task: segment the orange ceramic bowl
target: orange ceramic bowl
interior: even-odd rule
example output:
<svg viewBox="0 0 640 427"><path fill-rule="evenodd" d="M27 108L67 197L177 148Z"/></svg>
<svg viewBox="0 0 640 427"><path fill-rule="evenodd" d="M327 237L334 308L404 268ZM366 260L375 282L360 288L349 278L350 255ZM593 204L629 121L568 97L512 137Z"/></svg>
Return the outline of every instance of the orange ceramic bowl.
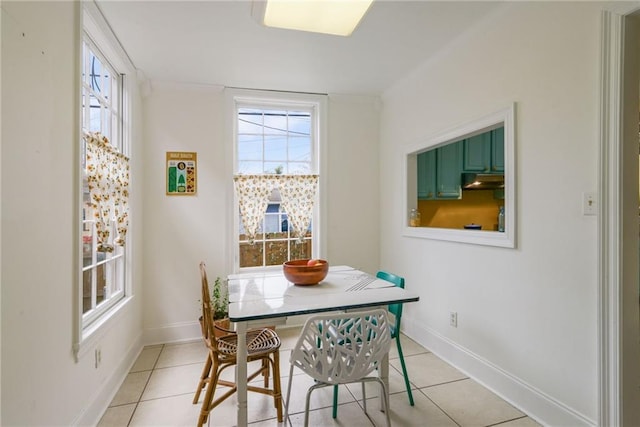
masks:
<svg viewBox="0 0 640 427"><path fill-rule="evenodd" d="M329 265L326 260L318 259L319 263L311 266L307 264L310 259L289 260L283 264L283 272L287 280L297 285L315 285L322 281L327 276Z"/></svg>

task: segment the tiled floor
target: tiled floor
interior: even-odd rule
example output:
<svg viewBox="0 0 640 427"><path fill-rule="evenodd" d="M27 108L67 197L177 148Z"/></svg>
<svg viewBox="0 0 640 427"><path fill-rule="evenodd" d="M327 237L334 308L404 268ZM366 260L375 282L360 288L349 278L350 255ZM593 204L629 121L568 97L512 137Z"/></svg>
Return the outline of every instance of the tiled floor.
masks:
<svg viewBox="0 0 640 427"><path fill-rule="evenodd" d="M414 395L415 407L409 405L397 353L393 344L390 356L390 391L391 421L393 426L481 426L526 427L540 426L535 421L403 335L401 339ZM151 346L144 349L101 420L99 426L196 426L204 391L201 395L199 404L193 404L192 400L206 357L204 343L199 341L185 344ZM318 389L311 396L310 426L374 426L361 409L361 392L359 383L340 388L338 419L331 418L331 388ZM250 425L254 427L278 425L272 398L255 393L249 393L248 414ZM290 416L291 425L302 425L304 420L304 402L306 391L313 381L299 371L294 371ZM288 363L289 351L297 339L298 329L277 330L282 340L281 363L283 398L286 394L289 370ZM235 394L213 410L209 420L211 426L235 426ZM375 397L379 389L375 383L368 383L367 390L368 411L377 426L385 426L384 414L379 411L379 402Z"/></svg>

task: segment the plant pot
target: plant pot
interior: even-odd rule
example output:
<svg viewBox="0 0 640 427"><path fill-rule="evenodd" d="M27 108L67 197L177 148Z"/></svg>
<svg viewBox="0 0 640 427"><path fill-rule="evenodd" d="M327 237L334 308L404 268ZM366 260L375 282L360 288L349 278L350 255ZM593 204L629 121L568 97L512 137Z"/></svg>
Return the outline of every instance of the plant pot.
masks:
<svg viewBox="0 0 640 427"><path fill-rule="evenodd" d="M214 335L217 337L223 336L233 332L231 329L230 322L229 318L225 318L221 319L214 319ZM200 316L199 321L203 335L206 335L204 328L204 324L202 316Z"/></svg>
<svg viewBox="0 0 640 427"><path fill-rule="evenodd" d="M230 321L229 318L224 318L222 319L215 319L214 322L215 327L214 329L214 333L217 337L227 335L234 332L231 329Z"/></svg>

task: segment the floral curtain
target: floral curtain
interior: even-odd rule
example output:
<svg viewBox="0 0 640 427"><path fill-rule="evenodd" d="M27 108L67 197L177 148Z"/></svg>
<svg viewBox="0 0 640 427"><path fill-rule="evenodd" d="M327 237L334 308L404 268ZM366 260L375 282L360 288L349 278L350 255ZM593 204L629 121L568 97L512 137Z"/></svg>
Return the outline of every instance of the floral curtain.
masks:
<svg viewBox="0 0 640 427"><path fill-rule="evenodd" d="M235 189L239 202L240 212L244 229L249 241L253 243L255 236L265 214L271 192L277 188L280 192L282 206L287 214L293 235L302 240L310 224L317 187L318 175L236 175L234 179Z"/></svg>
<svg viewBox="0 0 640 427"><path fill-rule="evenodd" d="M128 227L129 170L129 159L114 148L109 142L107 138L99 133L85 133L84 137L86 144L86 172L90 196L90 203L96 223L97 250L101 252L114 252L113 244L124 246ZM111 244L110 239L112 222L115 218L116 224L116 235Z"/></svg>
<svg viewBox="0 0 640 427"><path fill-rule="evenodd" d="M244 229L250 243L253 244L256 234L266 210L271 192L275 185L275 181L271 175L238 175L234 177L235 192L238 198L241 217Z"/></svg>
<svg viewBox="0 0 640 427"><path fill-rule="evenodd" d="M293 228L293 236L298 237L301 243L310 225L316 193L318 180L318 175L280 175L279 184L279 188L283 207L288 216L289 223Z"/></svg>

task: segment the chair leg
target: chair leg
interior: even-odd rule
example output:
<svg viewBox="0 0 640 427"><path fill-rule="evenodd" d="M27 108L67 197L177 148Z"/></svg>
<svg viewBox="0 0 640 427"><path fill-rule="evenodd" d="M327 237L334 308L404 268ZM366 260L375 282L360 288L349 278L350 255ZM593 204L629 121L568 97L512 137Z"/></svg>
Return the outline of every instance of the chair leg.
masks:
<svg viewBox="0 0 640 427"><path fill-rule="evenodd" d="M262 363L262 373L264 381L264 388L268 388L269 386L269 364L267 360L263 359L261 363Z"/></svg>
<svg viewBox="0 0 640 427"><path fill-rule="evenodd" d="M286 420L288 419L289 411L291 387L292 385L293 371L294 367L291 364L288 382L287 395L286 394L285 406L284 419Z"/></svg>
<svg viewBox="0 0 640 427"><path fill-rule="evenodd" d="M310 397L313 390L315 390L315 389L318 384L316 384L308 389L306 396L305 406L305 410L304 427L308 427L309 416L310 402Z"/></svg>
<svg viewBox="0 0 640 427"><path fill-rule="evenodd" d="M278 422L280 423L283 421L282 404L281 385L279 359L279 351L276 351L273 355L273 380L274 400L274 404L276 408Z"/></svg>
<svg viewBox="0 0 640 427"><path fill-rule="evenodd" d="M338 398L338 392L339 390L338 385L334 385L333 388L333 406L332 415L333 419L337 418Z"/></svg>
<svg viewBox="0 0 640 427"><path fill-rule="evenodd" d="M197 427L201 427L206 422L208 417L211 410L211 404L213 400L214 395L219 373L217 364L214 363L213 366L214 371L213 374L209 380L207 385L207 389L203 401L198 421Z"/></svg>
<svg viewBox="0 0 640 427"><path fill-rule="evenodd" d="M212 363L211 358L209 353L207 359L205 363L197 389L192 403L195 404L198 402L200 396L201 390L205 387L206 383L210 380L210 374Z"/></svg>
<svg viewBox="0 0 640 427"><path fill-rule="evenodd" d="M379 383L381 387L381 391L383 394L384 410L386 415L387 427L391 427L390 414L389 396L387 388L385 384L381 379L377 378L377 380Z"/></svg>
<svg viewBox="0 0 640 427"><path fill-rule="evenodd" d="M363 408L366 415L367 412L366 397L365 382L366 381L362 381L361 383L363 402Z"/></svg>
<svg viewBox="0 0 640 427"><path fill-rule="evenodd" d="M410 405L414 407L414 401L412 393L408 375L405 362L401 345L400 340L400 332L397 330L395 339L396 339L397 348L402 369L406 388L408 395Z"/></svg>

